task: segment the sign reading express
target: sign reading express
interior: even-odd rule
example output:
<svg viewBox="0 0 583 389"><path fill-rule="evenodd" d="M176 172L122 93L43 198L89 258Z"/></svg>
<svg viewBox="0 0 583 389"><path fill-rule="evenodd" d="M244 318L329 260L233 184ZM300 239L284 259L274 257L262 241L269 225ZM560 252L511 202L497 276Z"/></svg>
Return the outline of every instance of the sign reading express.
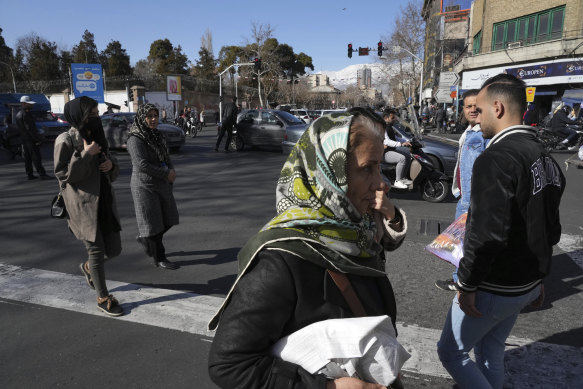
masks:
<svg viewBox="0 0 583 389"><path fill-rule="evenodd" d="M85 96L92 98L100 103L104 103L103 76L102 68L100 64L77 64L73 63L71 65L73 92L76 98L78 97Z"/></svg>

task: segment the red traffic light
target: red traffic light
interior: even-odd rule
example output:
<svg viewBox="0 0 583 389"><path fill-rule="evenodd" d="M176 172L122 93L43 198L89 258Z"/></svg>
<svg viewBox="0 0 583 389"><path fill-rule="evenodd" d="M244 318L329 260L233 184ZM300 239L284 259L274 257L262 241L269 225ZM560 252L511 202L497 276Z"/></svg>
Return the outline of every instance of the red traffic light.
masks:
<svg viewBox="0 0 583 389"><path fill-rule="evenodd" d="M348 45L348 57L351 58L352 58L352 51L353 53L352 45L350 42Z"/></svg>
<svg viewBox="0 0 583 389"><path fill-rule="evenodd" d="M383 45L382 41L379 41L378 44L378 54L379 58L381 55L382 57Z"/></svg>

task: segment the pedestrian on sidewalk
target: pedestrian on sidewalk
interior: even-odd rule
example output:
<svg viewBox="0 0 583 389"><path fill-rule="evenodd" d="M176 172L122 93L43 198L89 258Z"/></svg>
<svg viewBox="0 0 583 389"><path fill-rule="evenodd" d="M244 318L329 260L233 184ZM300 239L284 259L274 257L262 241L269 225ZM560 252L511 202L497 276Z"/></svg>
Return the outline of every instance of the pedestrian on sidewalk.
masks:
<svg viewBox="0 0 583 389"><path fill-rule="evenodd" d="M225 104L222 113L222 119L220 131L218 137L215 148L215 151L218 151L221 141L226 131L227 137L224 150L227 152L229 151L229 145L231 141L233 127L236 123L238 111L238 109L236 105L237 97L233 97L232 102Z"/></svg>
<svg viewBox="0 0 583 389"><path fill-rule="evenodd" d="M484 138L479 124L476 122L478 114L476 107L476 101L479 89L472 89L465 92L463 96L463 111L465 120L468 122L468 126L460 138L459 141L458 157L454 171L454 178L452 186L452 194L459 199L456 208L455 219L467 212L470 204L471 186L472 171L474 163L477 157L485 150L488 140ZM444 280L438 280L434 283L438 288L448 291L457 291L457 267L452 275L452 279Z"/></svg>
<svg viewBox="0 0 583 389"><path fill-rule="evenodd" d="M54 147L54 170L62 191L68 215L67 219L69 228L76 238L84 242L89 258L80 264L80 268L89 286L97 292L98 309L111 316L119 316L124 314L124 310L109 292L106 285L105 270L105 262L121 253L120 223L112 183L118 176L119 166L114 157L110 155L108 145L99 116L98 102L84 95L65 104L64 111L65 118L73 127L57 137Z"/></svg>
<svg viewBox="0 0 583 389"><path fill-rule="evenodd" d="M436 131L439 135L440 134L444 133L444 120L445 122L446 113L442 106L440 104L435 112L435 119Z"/></svg>
<svg viewBox="0 0 583 389"><path fill-rule="evenodd" d="M170 270L179 269L178 265L169 261L166 256L163 241L164 234L173 226L179 224L179 215L173 193L173 185L176 179L176 173L164 138L157 128L159 123L159 112L154 104L145 104L140 106L135 116L134 122L130 130L127 145L127 149L132 161L131 189L139 233L136 239L143 247L145 253L153 259L153 264L157 267Z"/></svg>
<svg viewBox="0 0 583 389"><path fill-rule="evenodd" d="M461 388L502 388L504 381L504 360L505 342L511 331L521 310L532 303L540 308L544 299L543 278L549 274L553 245L559 242L561 232L559 205L565 186L565 178L558 164L537 140L535 128L522 125L522 115L526 108L524 82L509 74L500 74L487 80L477 96L478 123L485 138L490 140L486 149L475 161L472 176L470 205L467 220L463 254L458 271L458 290L448 313L437 349L442 364ZM475 362L468 355L473 348L475 355Z"/></svg>
<svg viewBox="0 0 583 389"><path fill-rule="evenodd" d="M386 194L389 188L381 178L380 169L383 153L384 122L370 109L356 107L340 115L326 115L311 124L302 138L295 146L283 168L276 189L277 215L249 240L239 253L239 275L221 310L209 324L210 329L218 328L209 354L209 373L212 380L222 388L366 388L386 388L350 377L328 380L324 374L311 374L296 364L273 357L268 350L280 339L313 323L329 319L353 317L357 315L332 277L342 274L354 291L354 300L362 302L361 316L389 315L395 327L396 317L396 302L385 268L385 252L397 249L405 237L407 226L405 213L396 207Z"/></svg>
<svg viewBox="0 0 583 389"><path fill-rule="evenodd" d="M25 169L29 181L38 178L33 172L33 164L41 179L53 179L53 177L48 175L42 163L40 147L44 139L37 128L36 123L31 111L35 102L27 95L21 97L20 101L21 105L21 110L17 113L15 121L19 129L22 143Z"/></svg>

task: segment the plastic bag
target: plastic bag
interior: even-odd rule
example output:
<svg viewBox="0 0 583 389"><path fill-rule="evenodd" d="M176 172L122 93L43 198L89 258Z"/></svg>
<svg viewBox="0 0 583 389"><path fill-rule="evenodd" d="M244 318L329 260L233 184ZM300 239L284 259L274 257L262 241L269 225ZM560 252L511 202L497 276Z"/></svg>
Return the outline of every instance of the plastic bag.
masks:
<svg viewBox="0 0 583 389"><path fill-rule="evenodd" d="M462 213L451 225L447 227L445 231L436 237L425 249L440 258L452 264L457 267L459 266L459 262L463 256L463 244L465 233L465 228L467 216L467 213Z"/></svg>

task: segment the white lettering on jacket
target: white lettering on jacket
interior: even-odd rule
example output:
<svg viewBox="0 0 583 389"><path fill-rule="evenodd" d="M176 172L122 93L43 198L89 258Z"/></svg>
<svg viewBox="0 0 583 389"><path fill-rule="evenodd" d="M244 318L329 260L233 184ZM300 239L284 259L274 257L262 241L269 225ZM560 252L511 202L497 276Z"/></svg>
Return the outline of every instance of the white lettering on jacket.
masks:
<svg viewBox="0 0 583 389"><path fill-rule="evenodd" d="M531 171L533 175L533 180L534 184L533 191L533 195L539 192L546 186L551 184L561 188L561 179L558 166L556 165L550 157L541 157L531 165Z"/></svg>

